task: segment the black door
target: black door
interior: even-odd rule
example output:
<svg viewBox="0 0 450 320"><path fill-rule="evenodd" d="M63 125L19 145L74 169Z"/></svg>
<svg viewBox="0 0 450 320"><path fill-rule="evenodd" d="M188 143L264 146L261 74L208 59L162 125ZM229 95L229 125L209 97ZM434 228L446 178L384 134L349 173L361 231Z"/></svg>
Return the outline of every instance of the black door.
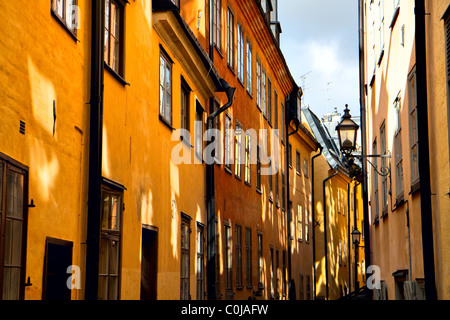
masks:
<svg viewBox="0 0 450 320"><path fill-rule="evenodd" d="M158 232L154 230L143 228L142 231L142 248L141 271L141 300L157 300L157 270L158 238Z"/></svg>
<svg viewBox="0 0 450 320"><path fill-rule="evenodd" d="M71 288L66 284L71 274L66 272L72 264L72 253L73 243L71 242L55 239L48 238L46 242L46 250L44 270L43 300L71 300Z"/></svg>

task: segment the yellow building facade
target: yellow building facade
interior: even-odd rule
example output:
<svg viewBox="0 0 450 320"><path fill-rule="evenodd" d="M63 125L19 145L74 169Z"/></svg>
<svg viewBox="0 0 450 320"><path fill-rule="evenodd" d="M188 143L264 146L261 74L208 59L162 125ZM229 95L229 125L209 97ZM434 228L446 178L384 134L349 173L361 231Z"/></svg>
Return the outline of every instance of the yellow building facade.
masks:
<svg viewBox="0 0 450 320"><path fill-rule="evenodd" d="M341 156L338 148L323 123L308 107L302 110L305 117L304 122L320 144L320 152L314 154L312 160L313 198L312 222L314 226L313 240L314 252L314 290L316 299L336 300L342 298L347 298L357 293L359 289L365 287L365 268L364 249L365 239L363 225L361 183L351 176L348 169L348 165ZM355 249L351 234L356 228L361 234L360 242Z"/></svg>
<svg viewBox="0 0 450 320"><path fill-rule="evenodd" d="M391 154L390 161L381 162L379 158L374 164L379 169L390 166L390 175L383 177L371 169L369 173L369 185L372 264L378 267L381 281L381 289L374 291L374 299L448 299L447 266L446 231L448 224L446 218L449 206L448 192L449 180L448 100L446 68L446 31L449 1L394 1L393 6L384 1L364 1L364 85L367 89L364 99L367 111L367 154Z"/></svg>
<svg viewBox="0 0 450 320"><path fill-rule="evenodd" d="M272 30L268 19L275 11L270 3L236 1L211 3L203 1L145 1L100 0L55 1L30 5L23 0L0 8L0 17L4 23L0 33L5 40L0 49L1 89L0 163L0 261L1 299L115 299L202 300L207 298L208 201L205 129L214 107L234 103L218 120L222 129L227 127L227 117L232 119L232 128L281 130L270 138L266 152L275 142L281 146L276 152L280 169L277 174L258 177L259 164L246 161L246 146L256 152L257 141L241 140L240 170L214 164L217 226L217 282L223 299L265 299L312 298L311 215L311 181L308 174L312 153L318 148L314 139L304 127L290 138L291 150L300 153L300 171L293 162L291 169L286 161L287 131L294 129L283 121L293 101L297 101L297 89L277 43L279 26ZM215 46L210 46L212 14L221 19L221 28L215 36ZM228 85L237 89L234 102L224 93ZM287 223L289 207L292 213L291 224ZM223 133L223 158L227 140ZM231 150L237 150L234 136ZM10 34L21 34L16 40ZM252 230L247 241L246 230ZM292 234L288 240L288 224ZM238 281L238 269L243 273Z"/></svg>

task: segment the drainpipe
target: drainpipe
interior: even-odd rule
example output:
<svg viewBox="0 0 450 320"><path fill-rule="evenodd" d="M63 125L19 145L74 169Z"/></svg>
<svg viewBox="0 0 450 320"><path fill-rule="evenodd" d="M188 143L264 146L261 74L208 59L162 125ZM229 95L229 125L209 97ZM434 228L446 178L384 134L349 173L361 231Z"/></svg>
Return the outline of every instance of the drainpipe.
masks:
<svg viewBox="0 0 450 320"><path fill-rule="evenodd" d="M335 173L332 175L323 180L323 195L324 217L324 236L325 258L325 269L326 291L326 300L328 300L329 296L329 289L328 272L329 266L328 268L328 263L327 236L327 208L326 195L325 191L326 183L338 174L339 172L338 168L337 168Z"/></svg>
<svg viewBox="0 0 450 320"><path fill-rule="evenodd" d="M357 196L357 192L358 192L357 188L361 183L360 184L359 182L355 184L354 189L354 197L353 201L354 205L354 229L357 229L357 218L356 213L357 209L356 207L357 201L356 203ZM354 291L356 292L359 288L358 275L357 264L358 262L356 258L356 250L355 252L355 264L354 277L355 287ZM359 248L356 249L359 250Z"/></svg>
<svg viewBox="0 0 450 320"><path fill-rule="evenodd" d="M291 212L292 208L290 198L289 173L289 137L294 134L298 132L300 124L300 119L295 120L296 128L293 132L289 132L289 127L292 119L294 120L291 113L291 104L295 102L299 103L298 100L298 95L302 96L303 92L301 88L295 87L286 100L285 105L285 128L286 143L285 154L286 158L285 165L286 194L287 218L287 240L288 262L288 300L296 300L295 287L295 282L292 278L292 270L291 237L291 222L292 216ZM296 106L295 110L297 110L297 104ZM291 152L292 155L292 149Z"/></svg>
<svg viewBox="0 0 450 320"><path fill-rule="evenodd" d="M364 57L365 53L364 46L364 5L363 0L359 0L359 58L360 97L361 133L361 149L363 157L367 155L366 120L365 86L365 70ZM362 160L362 192L363 208L365 245L365 257L366 267L371 266L371 255L370 232L370 227L369 210L368 199L367 162Z"/></svg>
<svg viewBox="0 0 450 320"><path fill-rule="evenodd" d="M319 148L319 153L316 155L312 157L311 169L312 173L311 181L312 199L312 211L311 209L312 217L312 225L313 223L312 232L312 247L313 253L312 251L313 259L312 257L313 265L313 280L314 300L318 299L317 298L316 285L316 270L315 261L316 257L315 242L315 226L316 228L315 210L316 206L315 205L315 170L315 159L321 156L323 151L323 147L321 145Z"/></svg>
<svg viewBox="0 0 450 320"><path fill-rule="evenodd" d="M420 186L421 212L423 258L425 281L426 300L436 300L437 296L435 280L434 250L433 243L433 229L432 212L431 193L429 149L429 140L427 90L427 76L426 53L425 0L415 0L415 20L416 28L415 32L416 52L417 106L418 104L418 137L420 149L419 156L419 176L421 177Z"/></svg>
<svg viewBox="0 0 450 320"><path fill-rule="evenodd" d="M215 219L215 190L214 167L214 162L210 164L206 163L206 185L207 219L207 292L208 300L213 300L217 299L216 292L216 255L215 248L216 244ZM232 88L224 79L220 79L221 87L217 92L225 92L228 98L228 102L218 110L215 112L210 114L207 119L207 128L208 130L213 128L213 122L215 118L230 107L231 107L236 88ZM210 107L211 109L214 101L212 97L210 100ZM208 133L208 141L211 141L210 133Z"/></svg>
<svg viewBox="0 0 450 320"><path fill-rule="evenodd" d="M96 300L98 288L99 250L100 224L101 188L102 154L102 135L103 113L103 90L104 86L103 82L104 66L103 54L104 22L104 0L93 0L92 3L91 68L91 83L90 114L89 149L88 206L87 218L86 261L85 296L85 300Z"/></svg>
<svg viewBox="0 0 450 320"><path fill-rule="evenodd" d="M347 266L348 270L348 293L345 294L347 294L351 292L351 243L351 237L350 233L351 219L350 220L351 211L350 200L351 202L350 196L351 192L350 194L351 183L348 183L347 190L347 209L348 207L347 214L348 225L347 230L347 248L348 262Z"/></svg>

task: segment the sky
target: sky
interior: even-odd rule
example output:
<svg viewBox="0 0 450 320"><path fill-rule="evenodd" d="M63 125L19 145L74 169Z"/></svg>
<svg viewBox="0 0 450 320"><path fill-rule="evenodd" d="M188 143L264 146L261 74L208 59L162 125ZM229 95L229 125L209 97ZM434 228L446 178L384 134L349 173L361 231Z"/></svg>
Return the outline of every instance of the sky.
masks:
<svg viewBox="0 0 450 320"><path fill-rule="evenodd" d="M358 1L350 0L278 0L279 18L282 30L280 46L294 80L304 90L304 103L320 118L326 113L334 111L335 107L342 113L347 103L353 116L359 116L359 83L358 18Z"/></svg>

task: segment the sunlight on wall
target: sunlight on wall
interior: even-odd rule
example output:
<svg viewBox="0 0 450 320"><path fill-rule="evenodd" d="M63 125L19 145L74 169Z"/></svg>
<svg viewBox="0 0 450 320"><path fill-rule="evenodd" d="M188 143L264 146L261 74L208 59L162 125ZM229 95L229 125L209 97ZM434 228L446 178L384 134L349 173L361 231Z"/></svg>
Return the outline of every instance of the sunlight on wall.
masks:
<svg viewBox="0 0 450 320"><path fill-rule="evenodd" d="M153 204L153 195L151 190L149 188L148 194L142 194L141 205L141 219L143 224L150 225L154 225L154 219L153 221L154 216L153 207L152 202Z"/></svg>
<svg viewBox="0 0 450 320"><path fill-rule="evenodd" d="M53 135L53 101L56 100L56 92L53 83L42 74L34 64L31 58L28 56L29 83L30 82L33 115L35 119L40 125L49 135Z"/></svg>
<svg viewBox="0 0 450 320"><path fill-rule="evenodd" d="M151 0L143 0L141 2L143 9L144 15L147 21L149 28L152 28L152 7Z"/></svg>
<svg viewBox="0 0 450 320"><path fill-rule="evenodd" d="M60 168L58 160L54 152L49 158L45 151L44 143L38 140L39 139L34 139L34 143L30 149L30 163L34 163L35 169L30 171L32 181L33 181L39 184L39 194L45 202L49 202L52 189L55 184L55 180L57 176Z"/></svg>

